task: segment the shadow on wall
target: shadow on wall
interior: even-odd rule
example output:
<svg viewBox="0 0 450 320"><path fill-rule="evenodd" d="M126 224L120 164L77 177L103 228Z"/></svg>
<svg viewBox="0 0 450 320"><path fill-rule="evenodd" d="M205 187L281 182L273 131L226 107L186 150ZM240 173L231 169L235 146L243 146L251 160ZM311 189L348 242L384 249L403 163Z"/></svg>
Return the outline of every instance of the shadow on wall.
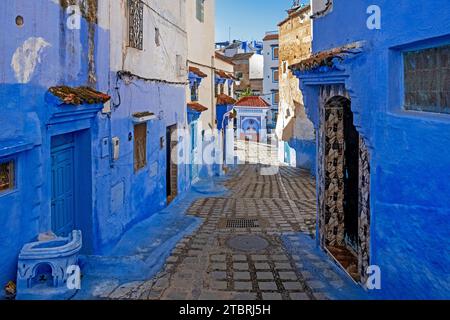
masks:
<svg viewBox="0 0 450 320"><path fill-rule="evenodd" d="M302 140L293 138L286 144L290 150L290 154L286 162L289 164L302 169L309 170L314 177L316 174L316 144L314 140Z"/></svg>

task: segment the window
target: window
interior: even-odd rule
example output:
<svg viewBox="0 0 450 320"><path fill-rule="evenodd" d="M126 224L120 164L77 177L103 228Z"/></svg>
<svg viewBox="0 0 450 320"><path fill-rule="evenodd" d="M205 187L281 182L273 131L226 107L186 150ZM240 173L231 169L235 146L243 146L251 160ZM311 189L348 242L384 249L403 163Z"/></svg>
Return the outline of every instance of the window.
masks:
<svg viewBox="0 0 450 320"><path fill-rule="evenodd" d="M14 177L14 161L7 161L3 162L0 162L0 193L6 191L14 189L15 178Z"/></svg>
<svg viewBox="0 0 450 320"><path fill-rule="evenodd" d="M235 75L237 79L241 80L243 77L243 72L236 72L236 75Z"/></svg>
<svg viewBox="0 0 450 320"><path fill-rule="evenodd" d="M195 81L191 87L191 101L194 102L199 100L198 90L199 84L198 86L198 82Z"/></svg>
<svg viewBox="0 0 450 320"><path fill-rule="evenodd" d="M282 70L283 74L286 74L288 70L288 66L287 61L283 61L282 64Z"/></svg>
<svg viewBox="0 0 450 320"><path fill-rule="evenodd" d="M142 123L134 125L134 171L136 172L145 167L147 163L147 123Z"/></svg>
<svg viewBox="0 0 450 320"><path fill-rule="evenodd" d="M232 84L229 84L228 87L228 96L230 96L231 98L232 94Z"/></svg>
<svg viewBox="0 0 450 320"><path fill-rule="evenodd" d="M129 46L136 49L143 50L143 10L144 6L142 0L128 0L128 8L129 30Z"/></svg>
<svg viewBox="0 0 450 320"><path fill-rule="evenodd" d="M273 47L272 50L272 56L273 60L278 60L279 56L279 47L277 46L275 47Z"/></svg>
<svg viewBox="0 0 450 320"><path fill-rule="evenodd" d="M405 110L411 110L450 114L450 45L417 51L407 52L403 54L404 64Z"/></svg>
<svg viewBox="0 0 450 320"><path fill-rule="evenodd" d="M205 0L196 0L196 16L198 20L199 21L203 23L204 21L204 8Z"/></svg>
<svg viewBox="0 0 450 320"><path fill-rule="evenodd" d="M279 69L277 68L275 69L273 69L272 72L273 77L272 78L273 82L279 82Z"/></svg>
<svg viewBox="0 0 450 320"><path fill-rule="evenodd" d="M277 105L279 102L279 92L274 92L273 95L273 105Z"/></svg>
<svg viewBox="0 0 450 320"><path fill-rule="evenodd" d="M220 94L224 94L225 90L224 92L224 84L221 84L220 87Z"/></svg>
<svg viewBox="0 0 450 320"><path fill-rule="evenodd" d="M158 48L160 45L160 32L159 28L155 28L155 43Z"/></svg>

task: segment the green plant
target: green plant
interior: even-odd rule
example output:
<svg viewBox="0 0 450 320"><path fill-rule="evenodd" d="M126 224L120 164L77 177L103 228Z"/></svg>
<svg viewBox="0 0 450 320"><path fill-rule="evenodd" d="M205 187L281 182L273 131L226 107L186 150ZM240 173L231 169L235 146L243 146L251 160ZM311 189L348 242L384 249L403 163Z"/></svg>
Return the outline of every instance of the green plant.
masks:
<svg viewBox="0 0 450 320"><path fill-rule="evenodd" d="M251 89L250 88L246 88L248 89L245 89L245 91L241 92L239 96L239 99L246 97L254 96L253 95L253 93Z"/></svg>

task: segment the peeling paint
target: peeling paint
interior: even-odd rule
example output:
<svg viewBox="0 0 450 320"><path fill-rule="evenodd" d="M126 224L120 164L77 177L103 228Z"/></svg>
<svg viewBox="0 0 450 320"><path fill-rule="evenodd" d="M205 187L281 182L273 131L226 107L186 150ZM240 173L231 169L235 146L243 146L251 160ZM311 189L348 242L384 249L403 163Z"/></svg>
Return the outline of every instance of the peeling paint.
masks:
<svg viewBox="0 0 450 320"><path fill-rule="evenodd" d="M51 46L50 44L40 37L36 38L32 37L23 42L22 46L18 47L14 54L12 58L11 65L15 73L15 76L18 82L23 84L30 82L31 77L32 77L37 65L41 62L41 54L45 48Z"/></svg>

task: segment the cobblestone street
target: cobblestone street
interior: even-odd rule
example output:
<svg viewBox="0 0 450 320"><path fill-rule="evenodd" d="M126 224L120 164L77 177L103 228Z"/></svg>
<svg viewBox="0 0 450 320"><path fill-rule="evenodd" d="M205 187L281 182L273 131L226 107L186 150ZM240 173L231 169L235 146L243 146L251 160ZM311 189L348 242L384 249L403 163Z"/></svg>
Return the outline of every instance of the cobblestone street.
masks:
<svg viewBox="0 0 450 320"><path fill-rule="evenodd" d="M315 235L315 181L308 172L288 167L279 167L278 173L273 175L261 175L265 167L261 164L245 164L232 171L229 178L225 180L224 185L229 191L227 196L202 198L194 202L186 214L202 218L203 222L195 233L182 239L167 260L164 270L155 278L145 282L135 282L120 286L109 295L109 299L169 299L182 300L186 299L201 300L227 299L242 300L300 300L329 299L324 291L326 286L320 278L303 268L305 260L312 262L336 289L344 284L333 270L331 265L320 261L320 258L305 250L293 255L288 252L283 244L282 235L287 237L295 245L300 246L295 235L300 232L313 239Z"/></svg>

